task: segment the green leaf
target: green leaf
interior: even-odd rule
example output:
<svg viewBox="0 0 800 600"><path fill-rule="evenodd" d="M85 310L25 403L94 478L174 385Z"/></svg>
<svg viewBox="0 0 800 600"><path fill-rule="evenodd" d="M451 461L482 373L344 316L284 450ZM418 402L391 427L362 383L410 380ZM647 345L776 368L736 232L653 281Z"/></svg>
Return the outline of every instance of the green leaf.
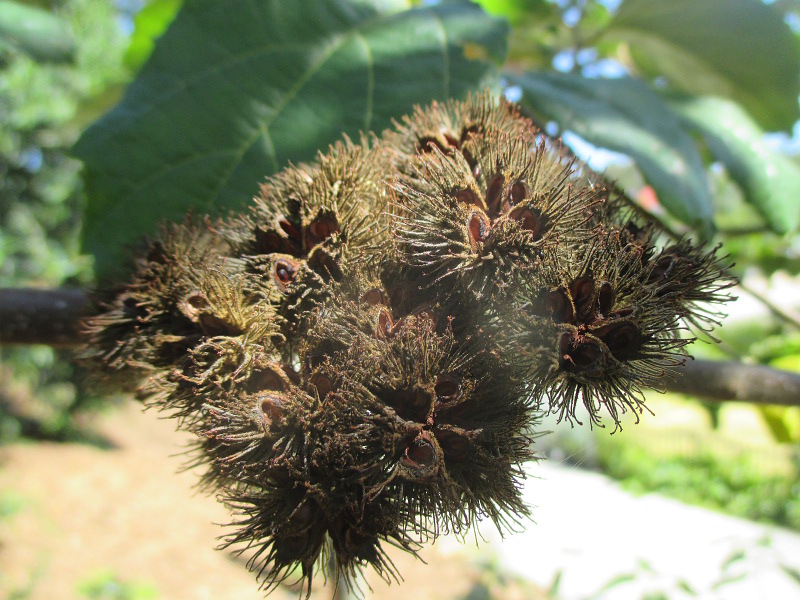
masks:
<svg viewBox="0 0 800 600"><path fill-rule="evenodd" d="M398 12L383 9L368 1L320 0L315 2L194 0L186 3L117 107L85 132L73 150L85 163L85 176L90 198L85 219L85 248L95 255L98 274L107 275L124 254L124 245L153 230L159 219L180 219L189 208L200 214L240 208L249 203L264 177L286 166L288 162L308 160L342 135L357 136L360 130L382 130L418 103L464 95L482 86L505 55L507 26L470 3L448 3Z"/></svg>
<svg viewBox="0 0 800 600"><path fill-rule="evenodd" d="M522 104L541 120L554 120L564 129L569 129L594 145L610 149L631 156L647 181L656 191L660 202L669 212L686 223L708 229L712 215L711 196L702 160L692 139L682 127L680 120L660 98L643 83L634 79L593 79L558 73L531 73L524 75L506 75L509 83L520 86L523 93Z"/></svg>
<svg viewBox="0 0 800 600"><path fill-rule="evenodd" d="M694 97L670 103L674 110L683 116L688 125L701 133L714 157L724 164L733 180L742 188L746 199L761 213L770 227L776 232L784 233L796 230L800 224L800 167L788 157L771 148L764 140L764 133L749 115L737 104L727 99L711 97Z"/></svg>
<svg viewBox="0 0 800 600"><path fill-rule="evenodd" d="M549 18L553 13L558 12L558 8L546 0L476 0L477 4L481 5L489 14L506 17L512 25L515 25L539 18Z"/></svg>
<svg viewBox="0 0 800 600"><path fill-rule="evenodd" d="M152 0L142 10L138 12L134 20L134 31L130 39L129 45L124 58L125 65L135 72L143 65L152 52L157 38L162 35L172 21L183 4L183 0Z"/></svg>
<svg viewBox="0 0 800 600"><path fill-rule="evenodd" d="M68 23L48 11L6 0L0 0L0 47L18 49L41 61L68 62L73 59L75 51L75 41Z"/></svg>
<svg viewBox="0 0 800 600"><path fill-rule="evenodd" d="M643 74L652 77L663 76L673 88L692 94L726 96L741 104L766 130L789 130L800 115L798 96L800 92L800 52L798 42L778 11L759 0L624 0L603 39L626 42L636 66Z"/></svg>

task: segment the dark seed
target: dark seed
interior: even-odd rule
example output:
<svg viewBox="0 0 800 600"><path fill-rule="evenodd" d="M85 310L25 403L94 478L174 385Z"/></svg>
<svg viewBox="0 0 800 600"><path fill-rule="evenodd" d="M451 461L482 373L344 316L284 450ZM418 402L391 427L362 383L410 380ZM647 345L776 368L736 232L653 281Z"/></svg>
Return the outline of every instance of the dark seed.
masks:
<svg viewBox="0 0 800 600"><path fill-rule="evenodd" d="M434 137L430 136L423 136L418 139L417 146L417 152L421 154L434 152L434 148L438 148L441 152L446 152L446 148L441 144L441 142Z"/></svg>
<svg viewBox="0 0 800 600"><path fill-rule="evenodd" d="M479 135L481 131L481 127L478 125L472 124L474 125L464 126L461 132L460 139L461 145L467 141L472 137Z"/></svg>
<svg viewBox="0 0 800 600"><path fill-rule="evenodd" d="M280 367L271 365L259 370L255 370L248 379L245 390L251 393L255 393L266 390L281 391L285 391L288 387L286 380Z"/></svg>
<svg viewBox="0 0 800 600"><path fill-rule="evenodd" d="M571 359L571 363L575 371L585 371L592 370L601 358L602 352L601 348L593 342L584 341L579 343L576 347L570 349L569 355Z"/></svg>
<svg viewBox="0 0 800 600"><path fill-rule="evenodd" d="M343 275L341 269L337 260L332 256L322 247L317 247L312 251L307 260L308 265L319 275L326 279L331 278L336 281L340 281Z"/></svg>
<svg viewBox="0 0 800 600"><path fill-rule="evenodd" d="M360 555L366 549L372 546L374 542L374 538L363 534L350 527L345 530L344 539L345 548L347 552L353 555Z"/></svg>
<svg viewBox="0 0 800 600"><path fill-rule="evenodd" d="M243 330L234 324L229 322L222 318L210 313L202 313L198 315L198 320L205 334L209 336L219 336L236 337L242 334Z"/></svg>
<svg viewBox="0 0 800 600"><path fill-rule="evenodd" d="M283 258L276 260L274 268L274 276L277 286L281 291L285 291L290 283L295 279L299 267L299 263Z"/></svg>
<svg viewBox="0 0 800 600"><path fill-rule="evenodd" d="M302 239L301 231L295 226L286 218L281 218L278 222L281 229L291 238L298 241Z"/></svg>
<svg viewBox="0 0 800 600"><path fill-rule="evenodd" d="M454 192L454 196L457 201L464 204L474 206L480 207L481 203L479 198L475 192L471 189L467 188L462 188Z"/></svg>

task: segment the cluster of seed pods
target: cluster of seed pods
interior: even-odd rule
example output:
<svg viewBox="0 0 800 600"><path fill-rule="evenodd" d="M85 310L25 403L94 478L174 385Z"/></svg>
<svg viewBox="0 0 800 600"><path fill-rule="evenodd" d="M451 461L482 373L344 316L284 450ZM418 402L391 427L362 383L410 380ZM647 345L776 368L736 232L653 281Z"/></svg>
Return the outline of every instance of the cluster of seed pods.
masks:
<svg viewBox="0 0 800 600"><path fill-rule="evenodd" d="M643 412L643 389L656 388L685 357L686 326L708 330L731 282L715 254L684 240L659 250L657 228L635 222L603 181L542 134L509 103L483 96L420 108L378 138L338 142L312 164L291 167L267 180L247 212L215 221L191 219L165 228L139 254L128 282L97 293L97 314L87 321L85 360L100 382L134 392L145 402L168 412L197 437L192 463L203 469L202 486L221 495L235 515L224 544L244 552L266 589L299 572L308 584L321 563L329 561L348 582L366 564L388 579L398 577L384 549L386 543L412 552L444 531L462 535L482 517L504 527L529 514L520 496L524 463L533 459L532 438L538 417L547 409L572 422L581 403L596 425L604 413L616 427L623 411Z"/></svg>

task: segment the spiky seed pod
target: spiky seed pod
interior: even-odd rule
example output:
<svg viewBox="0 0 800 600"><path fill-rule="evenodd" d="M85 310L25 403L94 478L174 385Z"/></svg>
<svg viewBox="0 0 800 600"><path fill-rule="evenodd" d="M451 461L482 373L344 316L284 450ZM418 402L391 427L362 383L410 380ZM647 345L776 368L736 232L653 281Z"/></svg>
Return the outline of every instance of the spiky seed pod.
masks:
<svg viewBox="0 0 800 600"><path fill-rule="evenodd" d="M622 412L644 410L642 390L657 387L686 356L680 321L703 331L717 323L713 305L730 299L725 291L732 283L716 253L684 240L659 250L654 227L636 224L612 187L542 135L507 102L484 95L418 109L373 144L344 141L319 155L315 164L290 168L268 179L249 214L218 223L192 221L169 227L145 251L130 282L108 293L89 322L87 359L100 373L129 375L142 399L167 411L198 438L191 464L206 466L201 485L220 494L237 519L224 544L250 553L248 565L269 589L300 567L307 586L319 565L331 561L348 583L359 569L369 564L386 580L398 577L383 548L389 543L411 552L446 530L461 535L484 515L503 528L529 513L520 497L521 463L532 459L530 434L545 398L560 418L572 421L581 402L596 425L605 410L618 426Z"/></svg>
<svg viewBox="0 0 800 600"><path fill-rule="evenodd" d="M709 249L701 245L696 247L688 240L684 239L653 254L652 260L646 261L645 285L654 290L654 296L672 307L686 324L694 331L715 339L710 333L713 328L720 325L721 316L718 305L731 301L735 298L727 292L737 282L728 270L734 265L725 264L727 257L718 255L719 246Z"/></svg>
<svg viewBox="0 0 800 600"><path fill-rule="evenodd" d="M473 137L504 133L511 138L528 136L535 128L531 121L521 116L516 106L502 99L496 99L487 93L470 95L466 101L450 100L444 103L434 102L426 107L415 107L413 114L395 123L395 129L384 131L382 139L393 156L394 168L404 175L413 176L418 161L423 160L437 151L446 155L460 154L472 168L478 164L466 146Z"/></svg>
<svg viewBox="0 0 800 600"><path fill-rule="evenodd" d="M124 389L135 388L142 377L163 373L181 361L189 349L196 345L205 333L198 315L191 313L191 295L202 286L208 269L225 269L224 258L229 249L227 244L216 232L216 224L207 219L201 222L189 216L183 224L166 224L157 237L148 243L135 262L133 272L128 282L95 295L96 313L85 321L84 334L85 344L80 359L88 366L98 386L105 379Z"/></svg>
<svg viewBox="0 0 800 600"><path fill-rule="evenodd" d="M509 514L527 515L518 495L519 463L530 458L528 430L534 416L522 401L522 390L494 354L485 348L458 345L449 326L438 332L434 313L428 310L415 311L394 321L386 301L388 294L378 288L371 287L355 295L357 302L340 297L322 311L317 319L304 352L307 377L323 399L342 398L343 405L368 407L367 415L387 414L391 417L383 427L382 453L373 451L373 457L383 456L392 468L380 467L365 488L368 497L391 495L408 507L416 520L427 524L422 529L436 533L441 529L462 533L480 515L488 515L500 525Z"/></svg>
<svg viewBox="0 0 800 600"><path fill-rule="evenodd" d="M368 258L367 249L383 245L388 241L386 215L387 190L385 182L390 176L390 166L386 152L381 148L370 148L364 137L358 145L347 139L332 146L327 153L319 153L316 163L290 168L272 177L262 186L249 215L233 219L225 227L226 236L237 253L243 271L254 274L253 286L265 284L278 293L273 302L277 313L285 318L284 333L290 337L301 335L305 325L304 316L323 300L320 294L326 282L341 279L343 261Z"/></svg>
<svg viewBox="0 0 800 600"><path fill-rule="evenodd" d="M522 310L506 314L497 320L500 334L511 349L510 355L532 383L532 397L537 400L548 397L551 408L563 419L579 422L574 414L579 401L586 408L593 424L601 425L601 411L607 412L618 429L620 415L630 410L639 415L644 408L642 392L645 388L661 389L664 380L686 357L684 346L692 340L679 338L678 313L640 282L647 272L636 254L624 251L616 234L601 234L593 239L588 248L570 258L561 256L558 263L544 265L539 280L519 300Z"/></svg>
<svg viewBox="0 0 800 600"><path fill-rule="evenodd" d="M435 288L438 298L461 304L470 297L490 302L503 296L518 280L534 277L538 262L557 245L568 246L587 235L582 223L586 220L585 211L603 200L604 188L589 186L575 174L574 162L551 150L544 141L533 147L534 131L525 136L513 139L501 133L473 136L465 146L471 149L477 168L471 167L459 152L448 156L434 149L426 161L420 162L415 177L399 177L394 198L395 236L398 256L410 269L419 271L424 286Z"/></svg>

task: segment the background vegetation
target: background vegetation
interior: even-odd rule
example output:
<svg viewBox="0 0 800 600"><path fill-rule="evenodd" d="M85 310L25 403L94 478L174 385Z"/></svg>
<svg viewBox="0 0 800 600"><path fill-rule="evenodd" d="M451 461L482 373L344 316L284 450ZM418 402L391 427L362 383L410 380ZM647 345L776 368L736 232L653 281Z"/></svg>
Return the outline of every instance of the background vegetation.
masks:
<svg viewBox="0 0 800 600"><path fill-rule="evenodd" d="M551 135L559 135L595 167L606 171L637 204L672 231L723 244L748 287L753 280L796 276L800 270L800 176L795 129L800 113L800 3L790 0L767 3L757 0L483 0L479 3L388 0L318 0L296 3L274 1L160 0L111 4L105 0L0 2L0 287L86 285L124 269L126 250L162 219L179 219L186 210L218 212L245 206L264 177L292 161L311 160L318 148L363 130L380 131L415 105L491 87L515 101ZM690 432L683 422L660 436L625 434L611 438L588 431L573 449L565 441L566 454L643 489L656 489L753 518L768 519L800 529L798 442L800 438L800 408L752 408L757 434L726 425L724 408L693 404ZM48 347L0 348L0 439L73 437L81 432L73 417L97 402L81 391L63 354ZM787 294L766 301L767 318L739 319L720 330L721 346L699 345L694 353L800 370L800 323L792 311L798 299ZM659 403L657 422L685 409L683 399Z"/></svg>

